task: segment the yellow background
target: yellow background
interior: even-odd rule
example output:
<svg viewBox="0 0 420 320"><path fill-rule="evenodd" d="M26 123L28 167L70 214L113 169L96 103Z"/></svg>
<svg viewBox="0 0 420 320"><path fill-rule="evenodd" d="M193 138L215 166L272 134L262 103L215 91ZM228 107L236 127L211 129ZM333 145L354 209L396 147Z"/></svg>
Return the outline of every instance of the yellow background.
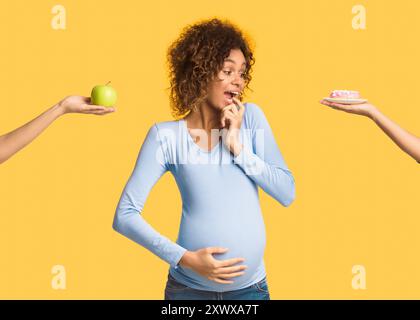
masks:
<svg viewBox="0 0 420 320"><path fill-rule="evenodd" d="M166 49L185 25L210 17L228 18L250 34L256 44L256 64L250 92L246 99L262 107L272 127L281 150L296 179L297 200L287 209L261 191L261 200L267 231L266 266L272 299L348 298L353 299L392 298L420 298L419 164L403 153L368 119L330 109L317 103L333 89L357 89L387 115L410 131L419 134L420 109L418 100L420 64L419 60L420 2L415 0L389 1L308 0L304 1L98 1L8 1L0 3L0 134L8 132L30 120L69 94L89 95L92 87L110 80L120 95L116 113L102 117L72 114L60 118L35 141L0 167L0 298L78 299L95 298L162 299L169 265L138 245L112 230L114 211L148 128L155 122L170 120L165 63ZM175 241L180 219L181 199L173 177L168 173L154 186L146 204L143 217L160 232ZM67 274L67 290L53 290L51 267L56 264L65 266ZM51 9L58 3L67 9L67 30L53 30ZM367 10L367 30L352 29L352 6L363 4ZM366 267L367 290L354 290L351 285L353 264Z"/></svg>

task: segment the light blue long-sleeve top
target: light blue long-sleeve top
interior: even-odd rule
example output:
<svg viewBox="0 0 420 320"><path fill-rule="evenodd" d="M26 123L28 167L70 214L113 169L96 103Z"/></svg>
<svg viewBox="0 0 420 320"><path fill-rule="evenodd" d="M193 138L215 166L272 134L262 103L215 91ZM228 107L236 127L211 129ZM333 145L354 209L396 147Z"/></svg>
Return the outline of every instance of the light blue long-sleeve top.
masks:
<svg viewBox="0 0 420 320"><path fill-rule="evenodd" d="M195 143L189 132L184 119L157 123L151 126L141 148L133 171L122 193L116 211L113 224L114 229L152 252L170 264L169 272L179 282L192 288L203 290L222 292L241 289L260 281L266 276L263 256L266 242L265 227L259 202L258 187L260 187L284 206L289 206L295 198L295 181L285 162L277 145L268 121L260 107L252 103L245 103L245 112L240 131L240 139L244 147L236 157L231 153L221 141L208 152ZM166 171L172 172L182 197L182 216L177 240L174 242L158 232L144 220L141 214L150 190ZM231 284L222 284L208 279L189 269L177 264L187 250L194 251L206 247L219 247L228 248L227 252L213 255L215 259L220 260L241 257L246 260L242 263L248 266L243 275L229 279L235 281Z"/></svg>

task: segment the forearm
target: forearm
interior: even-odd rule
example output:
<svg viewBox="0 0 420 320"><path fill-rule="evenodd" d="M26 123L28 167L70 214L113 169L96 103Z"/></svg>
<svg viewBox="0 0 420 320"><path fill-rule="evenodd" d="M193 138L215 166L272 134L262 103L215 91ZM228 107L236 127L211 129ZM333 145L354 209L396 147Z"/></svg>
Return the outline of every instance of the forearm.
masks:
<svg viewBox="0 0 420 320"><path fill-rule="evenodd" d="M170 264L172 267L178 268L180 260L187 250L177 244L159 233L150 225L145 221L141 215L133 210L126 210L117 209L113 224L113 229L133 241L147 249L163 260Z"/></svg>
<svg viewBox="0 0 420 320"><path fill-rule="evenodd" d="M253 152L251 146L245 146L241 141L238 134L234 136L229 144L229 149L233 156L234 162L240 166L245 173L252 180L267 193L283 205L287 207L295 200L295 182L292 173L288 170L279 165L273 165L260 158L258 155ZM272 148L277 147L274 140L270 138L271 142L267 140L268 148Z"/></svg>
<svg viewBox="0 0 420 320"><path fill-rule="evenodd" d="M22 126L0 137L0 163L4 162L14 154L23 148L36 138L39 134L43 132L49 125L61 115L64 114L60 105L61 104L57 104L47 110L36 118Z"/></svg>
<svg viewBox="0 0 420 320"><path fill-rule="evenodd" d="M400 127L400 126L387 117L376 108L371 111L371 118L401 149L412 157L417 161L420 162L420 138L419 138Z"/></svg>
<svg viewBox="0 0 420 320"><path fill-rule="evenodd" d="M267 193L283 205L287 207L295 200L295 182L292 174L289 170L273 165L269 164L252 152L249 148L244 147L240 149L240 153L234 154L234 162L238 164L251 179Z"/></svg>

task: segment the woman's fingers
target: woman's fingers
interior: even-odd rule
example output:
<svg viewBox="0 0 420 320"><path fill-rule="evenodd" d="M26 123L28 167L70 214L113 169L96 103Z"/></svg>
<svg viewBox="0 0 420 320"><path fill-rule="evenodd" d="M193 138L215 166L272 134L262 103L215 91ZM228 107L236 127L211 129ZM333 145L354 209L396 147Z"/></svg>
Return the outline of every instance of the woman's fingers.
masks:
<svg viewBox="0 0 420 320"><path fill-rule="evenodd" d="M247 267L246 265L239 265L241 266L227 267L223 267L218 269L217 272L219 274L227 274L237 272L238 272L242 271L248 268Z"/></svg>
<svg viewBox="0 0 420 320"><path fill-rule="evenodd" d="M225 118L231 120L231 121L236 119L236 117L232 112L228 112L227 114L226 112Z"/></svg>
<svg viewBox="0 0 420 320"><path fill-rule="evenodd" d="M242 116L245 108L239 100L235 98L232 99L235 99L235 103L229 105L223 108L221 112L222 114L221 119L221 123L222 127L226 127L226 121L227 119L232 121L239 120Z"/></svg>
<svg viewBox="0 0 420 320"><path fill-rule="evenodd" d="M228 109L235 115L238 115L239 113L239 108L235 103L232 107L233 108Z"/></svg>
<svg viewBox="0 0 420 320"><path fill-rule="evenodd" d="M108 110L104 110L102 111L95 111L94 114L101 115L109 114L110 113L115 112L113 111Z"/></svg>
<svg viewBox="0 0 420 320"><path fill-rule="evenodd" d="M226 112L222 117L221 121L222 127L225 127L226 125L226 120L230 120L231 121L235 119L235 115L234 115L230 112L231 113Z"/></svg>
<svg viewBox="0 0 420 320"><path fill-rule="evenodd" d="M84 104L84 109L87 110L92 110L90 111L99 110L112 110L115 108L110 108L103 106L99 105L95 105L87 104L85 106Z"/></svg>
<svg viewBox="0 0 420 320"><path fill-rule="evenodd" d="M232 117L234 117L235 119L236 116L232 110L228 110L225 112L225 116Z"/></svg>
<svg viewBox="0 0 420 320"><path fill-rule="evenodd" d="M85 112L89 112L104 111L107 109L103 107L83 107L83 111Z"/></svg>
<svg viewBox="0 0 420 320"><path fill-rule="evenodd" d="M326 100L321 100L320 103L327 106L331 106L329 107L333 106L334 103Z"/></svg>
<svg viewBox="0 0 420 320"><path fill-rule="evenodd" d="M336 105L334 104L336 103L325 100L321 100L320 103L327 106L331 106Z"/></svg>
<svg viewBox="0 0 420 320"><path fill-rule="evenodd" d="M230 273L222 274L218 274L218 276L216 277L223 279L229 279L231 278L240 276L244 274L244 272L238 272L234 273Z"/></svg>
<svg viewBox="0 0 420 320"><path fill-rule="evenodd" d="M227 111L228 110L233 109L231 108L235 107L235 104L230 104L226 106L222 109L221 113L222 111L222 113Z"/></svg>
<svg viewBox="0 0 420 320"><path fill-rule="evenodd" d="M227 115L231 116L235 116L234 112L232 111L234 110L228 109L224 111L222 116L227 116Z"/></svg>
<svg viewBox="0 0 420 320"><path fill-rule="evenodd" d="M236 264L242 262L246 261L245 260L244 258L231 258L233 259L224 260L220 261L218 267L228 267Z"/></svg>
<svg viewBox="0 0 420 320"><path fill-rule="evenodd" d="M245 107L242 102L238 99L234 97L232 98L236 105L237 105L238 109L237 109L239 114L242 115L243 115L244 111L245 111Z"/></svg>
<svg viewBox="0 0 420 320"><path fill-rule="evenodd" d="M225 126L225 118L223 114L220 121L222 127L224 128Z"/></svg>
<svg viewBox="0 0 420 320"><path fill-rule="evenodd" d="M338 110L348 111L350 107L348 106L350 105L335 103L324 100L321 100L320 103L327 106L331 107Z"/></svg>
<svg viewBox="0 0 420 320"><path fill-rule="evenodd" d="M205 250L206 253L212 255L210 254L224 253L229 250L227 249L229 248L215 247L209 247L202 249Z"/></svg>
<svg viewBox="0 0 420 320"><path fill-rule="evenodd" d="M226 107L225 107L222 112L223 112L221 119L221 123L222 127L225 127L226 123L226 119L231 119L234 115L232 111Z"/></svg>
<svg viewBox="0 0 420 320"><path fill-rule="evenodd" d="M231 104L227 106L222 109L221 113L223 114L227 112L231 112L233 114L237 115L239 114L238 107L236 104Z"/></svg>
<svg viewBox="0 0 420 320"><path fill-rule="evenodd" d="M102 109L93 109L95 110L90 110L85 113L99 115L103 115L114 112L116 110L110 109L112 110Z"/></svg>
<svg viewBox="0 0 420 320"><path fill-rule="evenodd" d="M114 112L115 110L115 108L110 107L106 107L99 105L84 105L83 108L86 111L90 112L103 111L107 113Z"/></svg>

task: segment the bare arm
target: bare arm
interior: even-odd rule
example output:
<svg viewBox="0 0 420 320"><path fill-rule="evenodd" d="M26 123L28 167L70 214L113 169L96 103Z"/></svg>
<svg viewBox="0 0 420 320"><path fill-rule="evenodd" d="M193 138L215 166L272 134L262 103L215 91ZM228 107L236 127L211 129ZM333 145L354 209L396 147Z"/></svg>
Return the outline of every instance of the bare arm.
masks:
<svg viewBox="0 0 420 320"><path fill-rule="evenodd" d="M56 104L44 112L34 119L22 126L0 137L0 164L4 162L35 139L39 135L55 120L59 117L67 113L80 113L102 115L115 111L113 108L106 108L102 106L90 105L90 98L79 96L69 96Z"/></svg>
<svg viewBox="0 0 420 320"><path fill-rule="evenodd" d="M322 99L321 103L328 106L332 107L332 108L350 113L366 116L373 120L386 135L391 138L394 143L418 162L420 163L420 138L410 133L404 129L387 117L378 109L374 106L370 104L348 105L329 102Z"/></svg>
<svg viewBox="0 0 420 320"><path fill-rule="evenodd" d="M380 112L378 109L374 108L371 114L371 119L392 139L401 149L412 157L418 162L420 162L420 138L410 133L404 129Z"/></svg>

